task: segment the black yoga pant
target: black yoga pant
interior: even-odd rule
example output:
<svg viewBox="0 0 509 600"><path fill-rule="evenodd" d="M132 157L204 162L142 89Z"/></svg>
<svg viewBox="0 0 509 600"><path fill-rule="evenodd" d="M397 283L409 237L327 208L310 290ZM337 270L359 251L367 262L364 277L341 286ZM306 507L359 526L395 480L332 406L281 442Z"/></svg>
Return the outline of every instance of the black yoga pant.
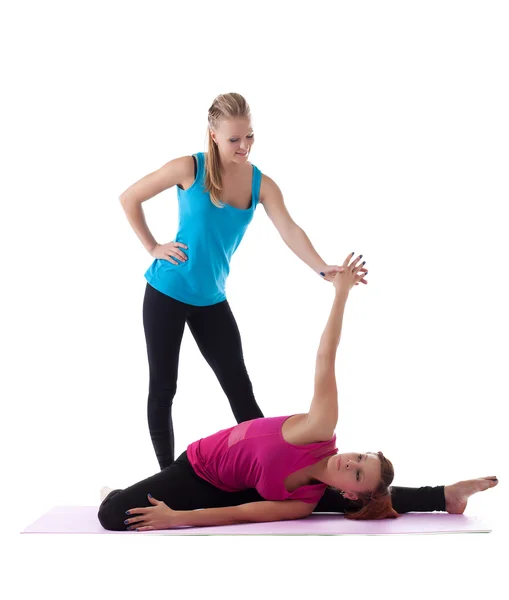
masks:
<svg viewBox="0 0 509 600"><path fill-rule="evenodd" d="M202 508L213 508L237 505L265 500L255 490L251 489L239 492L227 492L220 490L197 475L188 461L186 451L175 462L156 474L123 490L113 490L100 505L98 517L101 524L106 529L119 531L126 530L125 520L129 518L125 513L130 509L151 506L147 497L149 493L156 499L164 502L174 510L192 510ZM432 488L393 488L393 506L397 512L424 511L445 510L444 490L443 486ZM356 508L355 504L345 499L335 490L328 488L314 512L343 512Z"/></svg>
<svg viewBox="0 0 509 600"><path fill-rule="evenodd" d="M150 434L157 459L162 470L174 461L174 436L171 409L177 386L179 355L185 324L187 324L202 354L215 373L230 403L235 419L239 422L264 417L255 400L252 385L245 367L240 334L227 300L211 306L197 307L180 302L156 290L147 284L143 308L143 319L148 355L150 379L147 413Z"/></svg>

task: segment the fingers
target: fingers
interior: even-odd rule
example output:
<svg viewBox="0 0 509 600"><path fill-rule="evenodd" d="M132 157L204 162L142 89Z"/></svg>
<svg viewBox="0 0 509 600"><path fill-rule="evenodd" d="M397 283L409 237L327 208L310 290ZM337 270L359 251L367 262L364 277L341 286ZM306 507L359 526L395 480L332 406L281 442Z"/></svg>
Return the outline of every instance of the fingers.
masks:
<svg viewBox="0 0 509 600"><path fill-rule="evenodd" d="M366 285L368 283L365 277L367 275L368 271L361 264L358 268L358 272L354 275L354 285L359 285L359 283L362 283Z"/></svg>
<svg viewBox="0 0 509 600"><path fill-rule="evenodd" d="M130 531L134 530L139 531L147 530L157 528L152 524L154 523L153 519L148 516L149 515L144 516L140 516L125 520L124 524L129 526L126 529Z"/></svg>
<svg viewBox="0 0 509 600"><path fill-rule="evenodd" d="M149 517L146 515L138 515L140 516L135 516L125 520L123 524L128 525L128 529L131 529L137 527L141 525L147 525L150 521L149 522Z"/></svg>
<svg viewBox="0 0 509 600"><path fill-rule="evenodd" d="M363 261L360 265L359 262L363 257L362 253L357 258L351 262L354 256L354 252L351 252L346 258L343 264L344 269L349 269L352 274L359 270L359 268L365 265L366 261Z"/></svg>
<svg viewBox="0 0 509 600"><path fill-rule="evenodd" d="M349 267L352 273L353 273L358 270L360 266L364 265L365 264L365 260L362 264L362 265L359 265L359 261L362 259L363 255L361 254L351 263L350 263Z"/></svg>
<svg viewBox="0 0 509 600"><path fill-rule="evenodd" d="M129 530L138 529L141 527L149 526L153 522L154 514L146 511L148 510L143 508L141 513L125 520L124 524L128 526L127 529ZM132 515L135 509L127 512ZM154 510L151 508L147 509L150 510Z"/></svg>
<svg viewBox="0 0 509 600"><path fill-rule="evenodd" d="M188 258L184 253L179 250L173 248L169 248L165 253L169 256L177 257L182 261L180 262L185 262Z"/></svg>
<svg viewBox="0 0 509 600"><path fill-rule="evenodd" d="M169 250L165 252L165 258L170 262L177 265L187 261L187 256L181 252L177 250ZM172 257L177 257L180 259L181 263L176 262Z"/></svg>
<svg viewBox="0 0 509 600"><path fill-rule="evenodd" d="M131 530L135 528L139 530L140 526L143 527L147 526L152 522L153 518L157 513L157 506L165 503L154 498L151 494L147 494L148 501L155 506L151 507L129 509L125 514L130 517L124 521L124 525L128 525L127 529Z"/></svg>
<svg viewBox="0 0 509 600"><path fill-rule="evenodd" d="M125 514L130 516L143 515L148 511L146 510L151 510L151 507L146 507L142 508L139 508L129 509Z"/></svg>
<svg viewBox="0 0 509 600"><path fill-rule="evenodd" d="M169 262L173 264L178 265L188 260L188 256L183 252L179 248L189 249L186 245L179 242L172 242L160 246L163 252L163 258ZM177 259L181 262L177 262L176 258Z"/></svg>
<svg viewBox="0 0 509 600"><path fill-rule="evenodd" d="M187 260L188 256L177 248L181 247L187 249L187 246L179 242L173 242L169 245L171 245L170 251L171 251L173 256L175 256L179 257L182 261L183 262Z"/></svg>
<svg viewBox="0 0 509 600"><path fill-rule="evenodd" d="M362 279L367 272L367 271L364 267L367 261L359 262L363 258L362 254L353 260L354 254L353 252L348 255L343 264L343 271L347 271L354 276L354 285L358 285L359 281L365 284L368 282Z"/></svg>
<svg viewBox="0 0 509 600"><path fill-rule="evenodd" d="M364 279L368 272L368 270L364 268L360 268L354 279L356 283L361 282L366 283L368 282Z"/></svg>
<svg viewBox="0 0 509 600"><path fill-rule="evenodd" d="M141 521L137 521L139 522L134 522L126 528L126 529L130 531L139 529L141 527L147 526L147 522ZM125 524L127 524L126 521Z"/></svg>
<svg viewBox="0 0 509 600"><path fill-rule="evenodd" d="M353 252L349 254L344 261L343 266L345 268L349 266L349 263L352 258L353 258L354 254L354 252Z"/></svg>

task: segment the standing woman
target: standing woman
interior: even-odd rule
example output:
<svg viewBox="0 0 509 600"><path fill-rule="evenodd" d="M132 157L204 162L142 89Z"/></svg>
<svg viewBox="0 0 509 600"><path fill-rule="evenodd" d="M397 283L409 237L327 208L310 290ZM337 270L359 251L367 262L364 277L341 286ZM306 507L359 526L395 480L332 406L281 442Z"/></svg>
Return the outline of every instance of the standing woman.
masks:
<svg viewBox="0 0 509 600"><path fill-rule="evenodd" d="M174 462L174 438L171 408L176 391L179 353L186 322L204 357L214 371L228 399L237 422L264 417L254 398L252 386L244 362L240 334L225 294L225 285L229 272L231 258L241 241L259 203L262 205L288 247L315 272L330 281L340 267L328 265L317 253L306 234L293 220L287 210L280 190L276 183L248 161L254 138L249 107L242 95L232 93L217 96L208 112L208 152L174 159L128 188L119 198L129 221L145 248L155 259L146 273L147 284L143 309L143 315L150 374L148 405L148 425L154 448L161 470ZM141 203L176 185L179 207L179 228L174 241L161 244L157 243L146 223Z"/></svg>

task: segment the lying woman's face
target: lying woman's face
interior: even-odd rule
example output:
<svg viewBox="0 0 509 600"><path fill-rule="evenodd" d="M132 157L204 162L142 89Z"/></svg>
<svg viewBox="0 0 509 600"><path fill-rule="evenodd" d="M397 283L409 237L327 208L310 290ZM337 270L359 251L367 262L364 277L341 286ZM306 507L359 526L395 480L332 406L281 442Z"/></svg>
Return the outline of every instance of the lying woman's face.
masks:
<svg viewBox="0 0 509 600"><path fill-rule="evenodd" d="M337 454L329 458L327 464L327 471L330 477L331 485L344 492L344 496L351 500L358 500L358 494L372 491L377 487L381 479L381 462L377 454L371 453L345 453L341 454Z"/></svg>

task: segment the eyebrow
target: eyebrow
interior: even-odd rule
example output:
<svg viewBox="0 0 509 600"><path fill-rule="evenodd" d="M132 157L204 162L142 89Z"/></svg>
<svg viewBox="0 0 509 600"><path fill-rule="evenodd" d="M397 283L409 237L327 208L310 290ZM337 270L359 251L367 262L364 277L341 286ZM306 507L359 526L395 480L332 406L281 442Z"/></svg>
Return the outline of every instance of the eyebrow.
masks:
<svg viewBox="0 0 509 600"><path fill-rule="evenodd" d="M365 480L365 475L364 470L361 470L361 476L360 480L361 482ZM367 458L368 458L367 454L363 454L365 462L367 462Z"/></svg>
<svg viewBox="0 0 509 600"><path fill-rule="evenodd" d="M231 137L241 137L241 135L235 134L230 135L232 136L228 136ZM246 135L250 135L254 133L254 130L250 130Z"/></svg>

